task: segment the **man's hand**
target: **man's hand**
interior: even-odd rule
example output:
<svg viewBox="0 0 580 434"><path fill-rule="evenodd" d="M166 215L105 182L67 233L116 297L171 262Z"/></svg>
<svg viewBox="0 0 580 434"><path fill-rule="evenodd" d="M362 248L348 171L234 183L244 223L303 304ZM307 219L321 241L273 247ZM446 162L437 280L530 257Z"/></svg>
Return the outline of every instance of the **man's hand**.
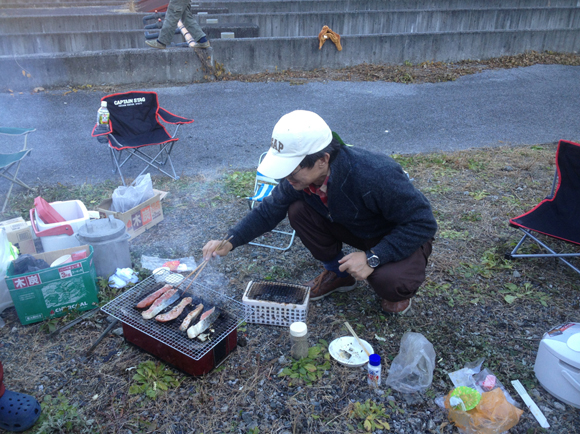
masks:
<svg viewBox="0 0 580 434"><path fill-rule="evenodd" d="M212 257L221 256L225 256L233 249L233 245L227 240L224 245L221 249L217 250L217 249L222 242L221 240L211 240L203 247L202 252L204 261L209 261Z"/></svg>
<svg viewBox="0 0 580 434"><path fill-rule="evenodd" d="M338 263L343 264L338 268L342 272L347 272L357 280L364 280L375 270L367 265L367 261L366 252L356 252L347 255L342 258Z"/></svg>

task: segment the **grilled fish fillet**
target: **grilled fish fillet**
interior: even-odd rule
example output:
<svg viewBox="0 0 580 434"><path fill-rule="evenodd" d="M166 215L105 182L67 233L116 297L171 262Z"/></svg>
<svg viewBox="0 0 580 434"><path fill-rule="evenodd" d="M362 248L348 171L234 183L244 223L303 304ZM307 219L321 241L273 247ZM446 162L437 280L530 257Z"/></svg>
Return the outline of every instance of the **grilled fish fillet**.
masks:
<svg viewBox="0 0 580 434"><path fill-rule="evenodd" d="M190 339L192 339L196 337L200 334L207 330L214 320L215 321L219 316L219 311L216 311L214 306L213 308L203 313L201 317L199 322L192 326L187 330L187 334Z"/></svg>
<svg viewBox="0 0 580 434"><path fill-rule="evenodd" d="M194 300L190 297L186 297L181 300L181 302L170 311L164 314L158 315L155 318L156 321L163 322L167 322L175 319L182 313L186 306L190 304Z"/></svg>
<svg viewBox="0 0 580 434"><path fill-rule="evenodd" d="M142 317L145 319L151 319L154 317L164 309L169 306L177 300L179 296L177 289L170 289L158 298L148 310L142 312Z"/></svg>
<svg viewBox="0 0 580 434"><path fill-rule="evenodd" d="M198 304L193 311L190 312L185 318L182 323L180 327L180 331L186 331L191 323L203 310L203 304Z"/></svg>
<svg viewBox="0 0 580 434"><path fill-rule="evenodd" d="M172 289L172 285L165 285L160 289L151 294L145 298L136 305L136 307L141 309L149 306L158 298L166 292L171 289Z"/></svg>

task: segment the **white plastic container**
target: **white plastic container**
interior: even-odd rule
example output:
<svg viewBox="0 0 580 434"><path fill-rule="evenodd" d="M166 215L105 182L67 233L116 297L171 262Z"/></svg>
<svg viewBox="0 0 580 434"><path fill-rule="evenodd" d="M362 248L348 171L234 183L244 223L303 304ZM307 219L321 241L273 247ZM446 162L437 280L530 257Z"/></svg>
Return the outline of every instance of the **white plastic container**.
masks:
<svg viewBox="0 0 580 434"><path fill-rule="evenodd" d="M567 323L553 328L545 334L541 340L534 368L535 374L543 388L559 400L580 409L580 323Z"/></svg>
<svg viewBox="0 0 580 434"><path fill-rule="evenodd" d="M78 200L70 201L57 201L50 204L66 221L57 223L49 224L44 223L41 218L37 215L36 208L30 209L30 218L35 235L40 238L44 251L47 252L80 246L80 242L74 235L89 219L89 214L84 204Z"/></svg>

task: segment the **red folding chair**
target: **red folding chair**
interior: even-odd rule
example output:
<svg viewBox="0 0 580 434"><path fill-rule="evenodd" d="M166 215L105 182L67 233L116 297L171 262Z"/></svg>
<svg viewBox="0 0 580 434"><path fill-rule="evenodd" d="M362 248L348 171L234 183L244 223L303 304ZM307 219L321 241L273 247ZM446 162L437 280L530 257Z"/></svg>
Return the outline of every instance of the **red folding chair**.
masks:
<svg viewBox="0 0 580 434"><path fill-rule="evenodd" d="M107 137L113 165L113 173L118 171L125 186L125 180L121 170L131 157L135 157L145 162L146 166L135 178L143 174L150 166L175 180L180 179L175 170L171 158L171 154L174 145L178 140L176 136L180 125L192 123L193 119L184 118L173 114L159 106L157 92L147 92L135 91L104 96L101 100L106 102L110 115L108 131L99 131L96 124L91 136L102 139ZM165 127L159 121L176 125L173 135L169 134ZM158 146L153 153L145 151L147 148ZM165 163L169 163L170 169L164 170Z"/></svg>

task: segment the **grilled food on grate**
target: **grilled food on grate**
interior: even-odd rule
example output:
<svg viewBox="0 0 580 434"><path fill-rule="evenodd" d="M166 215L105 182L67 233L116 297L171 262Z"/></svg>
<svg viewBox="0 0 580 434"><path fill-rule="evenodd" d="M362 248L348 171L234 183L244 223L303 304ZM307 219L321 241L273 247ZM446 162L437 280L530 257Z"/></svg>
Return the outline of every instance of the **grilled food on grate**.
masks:
<svg viewBox="0 0 580 434"><path fill-rule="evenodd" d="M199 314L203 311L204 306L201 303L196 306L196 308L187 315L179 328L179 330L185 332L188 328L192 322L192 321L196 319Z"/></svg>
<svg viewBox="0 0 580 434"><path fill-rule="evenodd" d="M184 297L180 303L167 313L155 316L155 320L161 322L167 322L175 319L182 313L186 306L190 304L194 300L190 297Z"/></svg>

